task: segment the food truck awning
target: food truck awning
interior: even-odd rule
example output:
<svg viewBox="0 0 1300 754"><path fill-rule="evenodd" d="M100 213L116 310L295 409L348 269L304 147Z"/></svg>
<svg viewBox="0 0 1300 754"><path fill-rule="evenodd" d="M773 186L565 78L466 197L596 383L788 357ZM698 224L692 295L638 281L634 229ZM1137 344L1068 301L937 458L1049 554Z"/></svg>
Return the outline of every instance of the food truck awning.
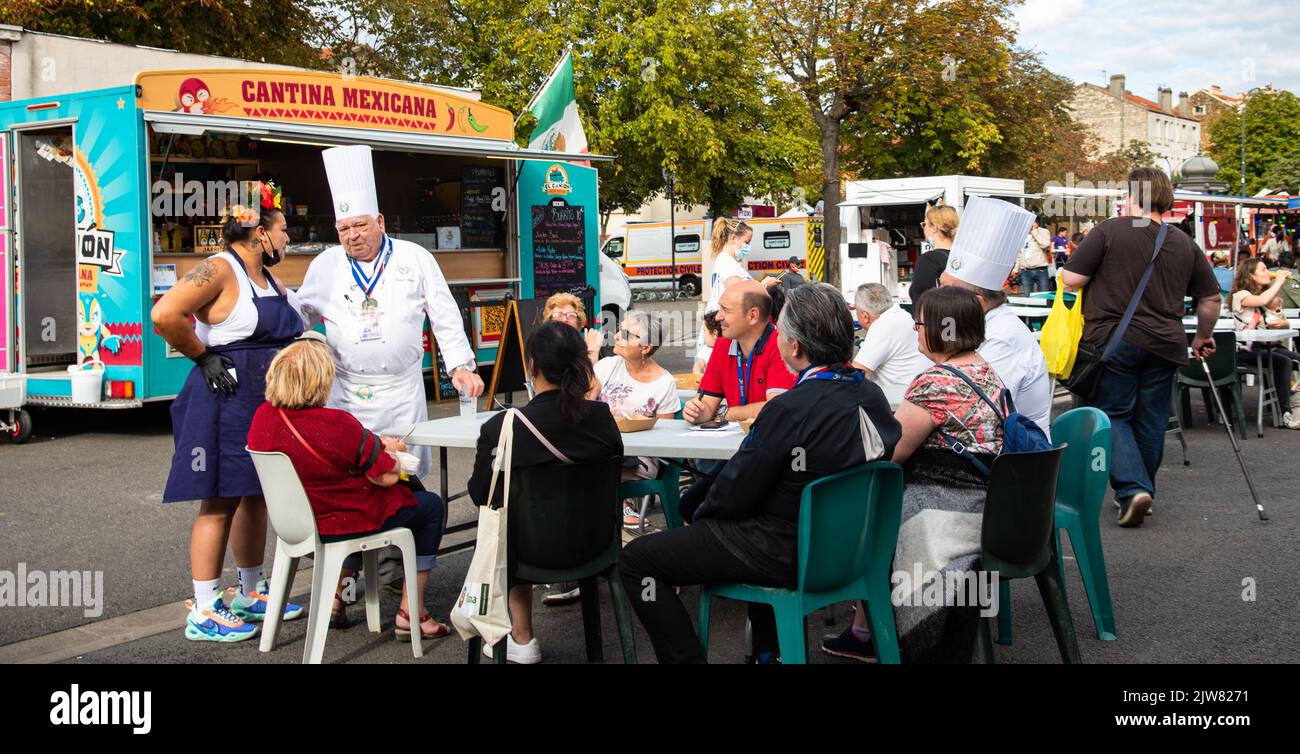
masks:
<svg viewBox="0 0 1300 754"><path fill-rule="evenodd" d="M945 193L941 190L929 190L908 194L904 188L896 192L884 193L886 192L875 193L839 203L839 207L894 206L929 203L941 199Z"/></svg>
<svg viewBox="0 0 1300 754"><path fill-rule="evenodd" d="M528 149L503 139L467 138L442 135L290 122L216 115L145 110L142 117L159 133L187 135L200 135L206 132L235 133L263 139L329 146L339 144L368 144L374 147L426 153L505 159L551 161L614 161L613 156Z"/></svg>

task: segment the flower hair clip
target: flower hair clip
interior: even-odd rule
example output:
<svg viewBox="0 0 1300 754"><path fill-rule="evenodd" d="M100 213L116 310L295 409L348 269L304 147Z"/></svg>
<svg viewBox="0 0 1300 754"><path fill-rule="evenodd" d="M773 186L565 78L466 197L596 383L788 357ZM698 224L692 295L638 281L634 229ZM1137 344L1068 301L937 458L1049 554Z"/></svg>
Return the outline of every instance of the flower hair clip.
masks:
<svg viewBox="0 0 1300 754"><path fill-rule="evenodd" d="M237 221L240 225L250 226L257 223L259 218L259 214L255 209L237 204L227 207L222 217L223 224L233 219Z"/></svg>
<svg viewBox="0 0 1300 754"><path fill-rule="evenodd" d="M260 207L265 210L273 209L283 211L283 198L281 189L277 184L267 181L259 182L258 188L260 199Z"/></svg>

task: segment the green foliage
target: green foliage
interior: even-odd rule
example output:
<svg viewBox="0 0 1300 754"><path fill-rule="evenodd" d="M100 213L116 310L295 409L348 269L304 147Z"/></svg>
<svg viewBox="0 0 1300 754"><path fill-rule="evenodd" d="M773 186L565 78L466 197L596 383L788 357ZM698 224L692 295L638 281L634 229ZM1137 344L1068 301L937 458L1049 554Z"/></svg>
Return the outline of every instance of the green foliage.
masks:
<svg viewBox="0 0 1300 754"><path fill-rule="evenodd" d="M0 24L16 25L35 31L105 40L119 43L167 48L190 53L227 56L270 63L320 67L319 55L303 41L311 18L310 6L323 0L259 0L251 3L216 0L153 0L141 2L122 0L6 0L0 4Z"/></svg>
<svg viewBox="0 0 1300 754"><path fill-rule="evenodd" d="M1295 168L1300 156L1300 100L1292 92L1265 89L1249 92L1245 113L1246 195L1252 195L1263 189L1286 185L1294 188L1300 175ZM1221 167L1219 179L1227 182L1231 193L1240 193L1242 130L1241 112L1229 110L1207 125L1211 141L1209 154Z"/></svg>

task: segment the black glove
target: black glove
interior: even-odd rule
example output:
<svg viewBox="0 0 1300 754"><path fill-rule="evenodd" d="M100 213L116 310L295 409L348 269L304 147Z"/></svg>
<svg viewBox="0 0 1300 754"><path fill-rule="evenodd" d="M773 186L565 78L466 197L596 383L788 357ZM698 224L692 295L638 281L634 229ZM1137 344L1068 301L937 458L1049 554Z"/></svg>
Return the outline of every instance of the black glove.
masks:
<svg viewBox="0 0 1300 754"><path fill-rule="evenodd" d="M227 370L235 368L235 362L227 356L209 351L205 351L193 359L202 374L205 384L214 392L221 392L227 395L231 395L235 393L237 386L236 377Z"/></svg>

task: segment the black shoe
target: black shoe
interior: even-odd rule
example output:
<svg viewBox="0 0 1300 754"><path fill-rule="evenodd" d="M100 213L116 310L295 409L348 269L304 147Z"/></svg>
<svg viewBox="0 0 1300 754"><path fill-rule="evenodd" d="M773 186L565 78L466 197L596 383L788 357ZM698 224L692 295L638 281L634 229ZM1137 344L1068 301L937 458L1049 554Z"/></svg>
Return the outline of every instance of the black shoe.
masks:
<svg viewBox="0 0 1300 754"><path fill-rule="evenodd" d="M580 599L580 588L578 582L565 582L560 584L556 585L545 594L542 601L544 605L553 606L568 604L572 603Z"/></svg>
<svg viewBox="0 0 1300 754"><path fill-rule="evenodd" d="M1143 492L1120 501L1118 520L1119 526L1129 528L1141 526L1152 503L1152 498L1150 494Z"/></svg>
<svg viewBox="0 0 1300 754"><path fill-rule="evenodd" d="M865 642L858 639L850 626L843 631L839 636L831 636L824 639L821 646L823 652L833 656L857 660L868 663L874 663L878 661L874 648L874 643L869 639Z"/></svg>

